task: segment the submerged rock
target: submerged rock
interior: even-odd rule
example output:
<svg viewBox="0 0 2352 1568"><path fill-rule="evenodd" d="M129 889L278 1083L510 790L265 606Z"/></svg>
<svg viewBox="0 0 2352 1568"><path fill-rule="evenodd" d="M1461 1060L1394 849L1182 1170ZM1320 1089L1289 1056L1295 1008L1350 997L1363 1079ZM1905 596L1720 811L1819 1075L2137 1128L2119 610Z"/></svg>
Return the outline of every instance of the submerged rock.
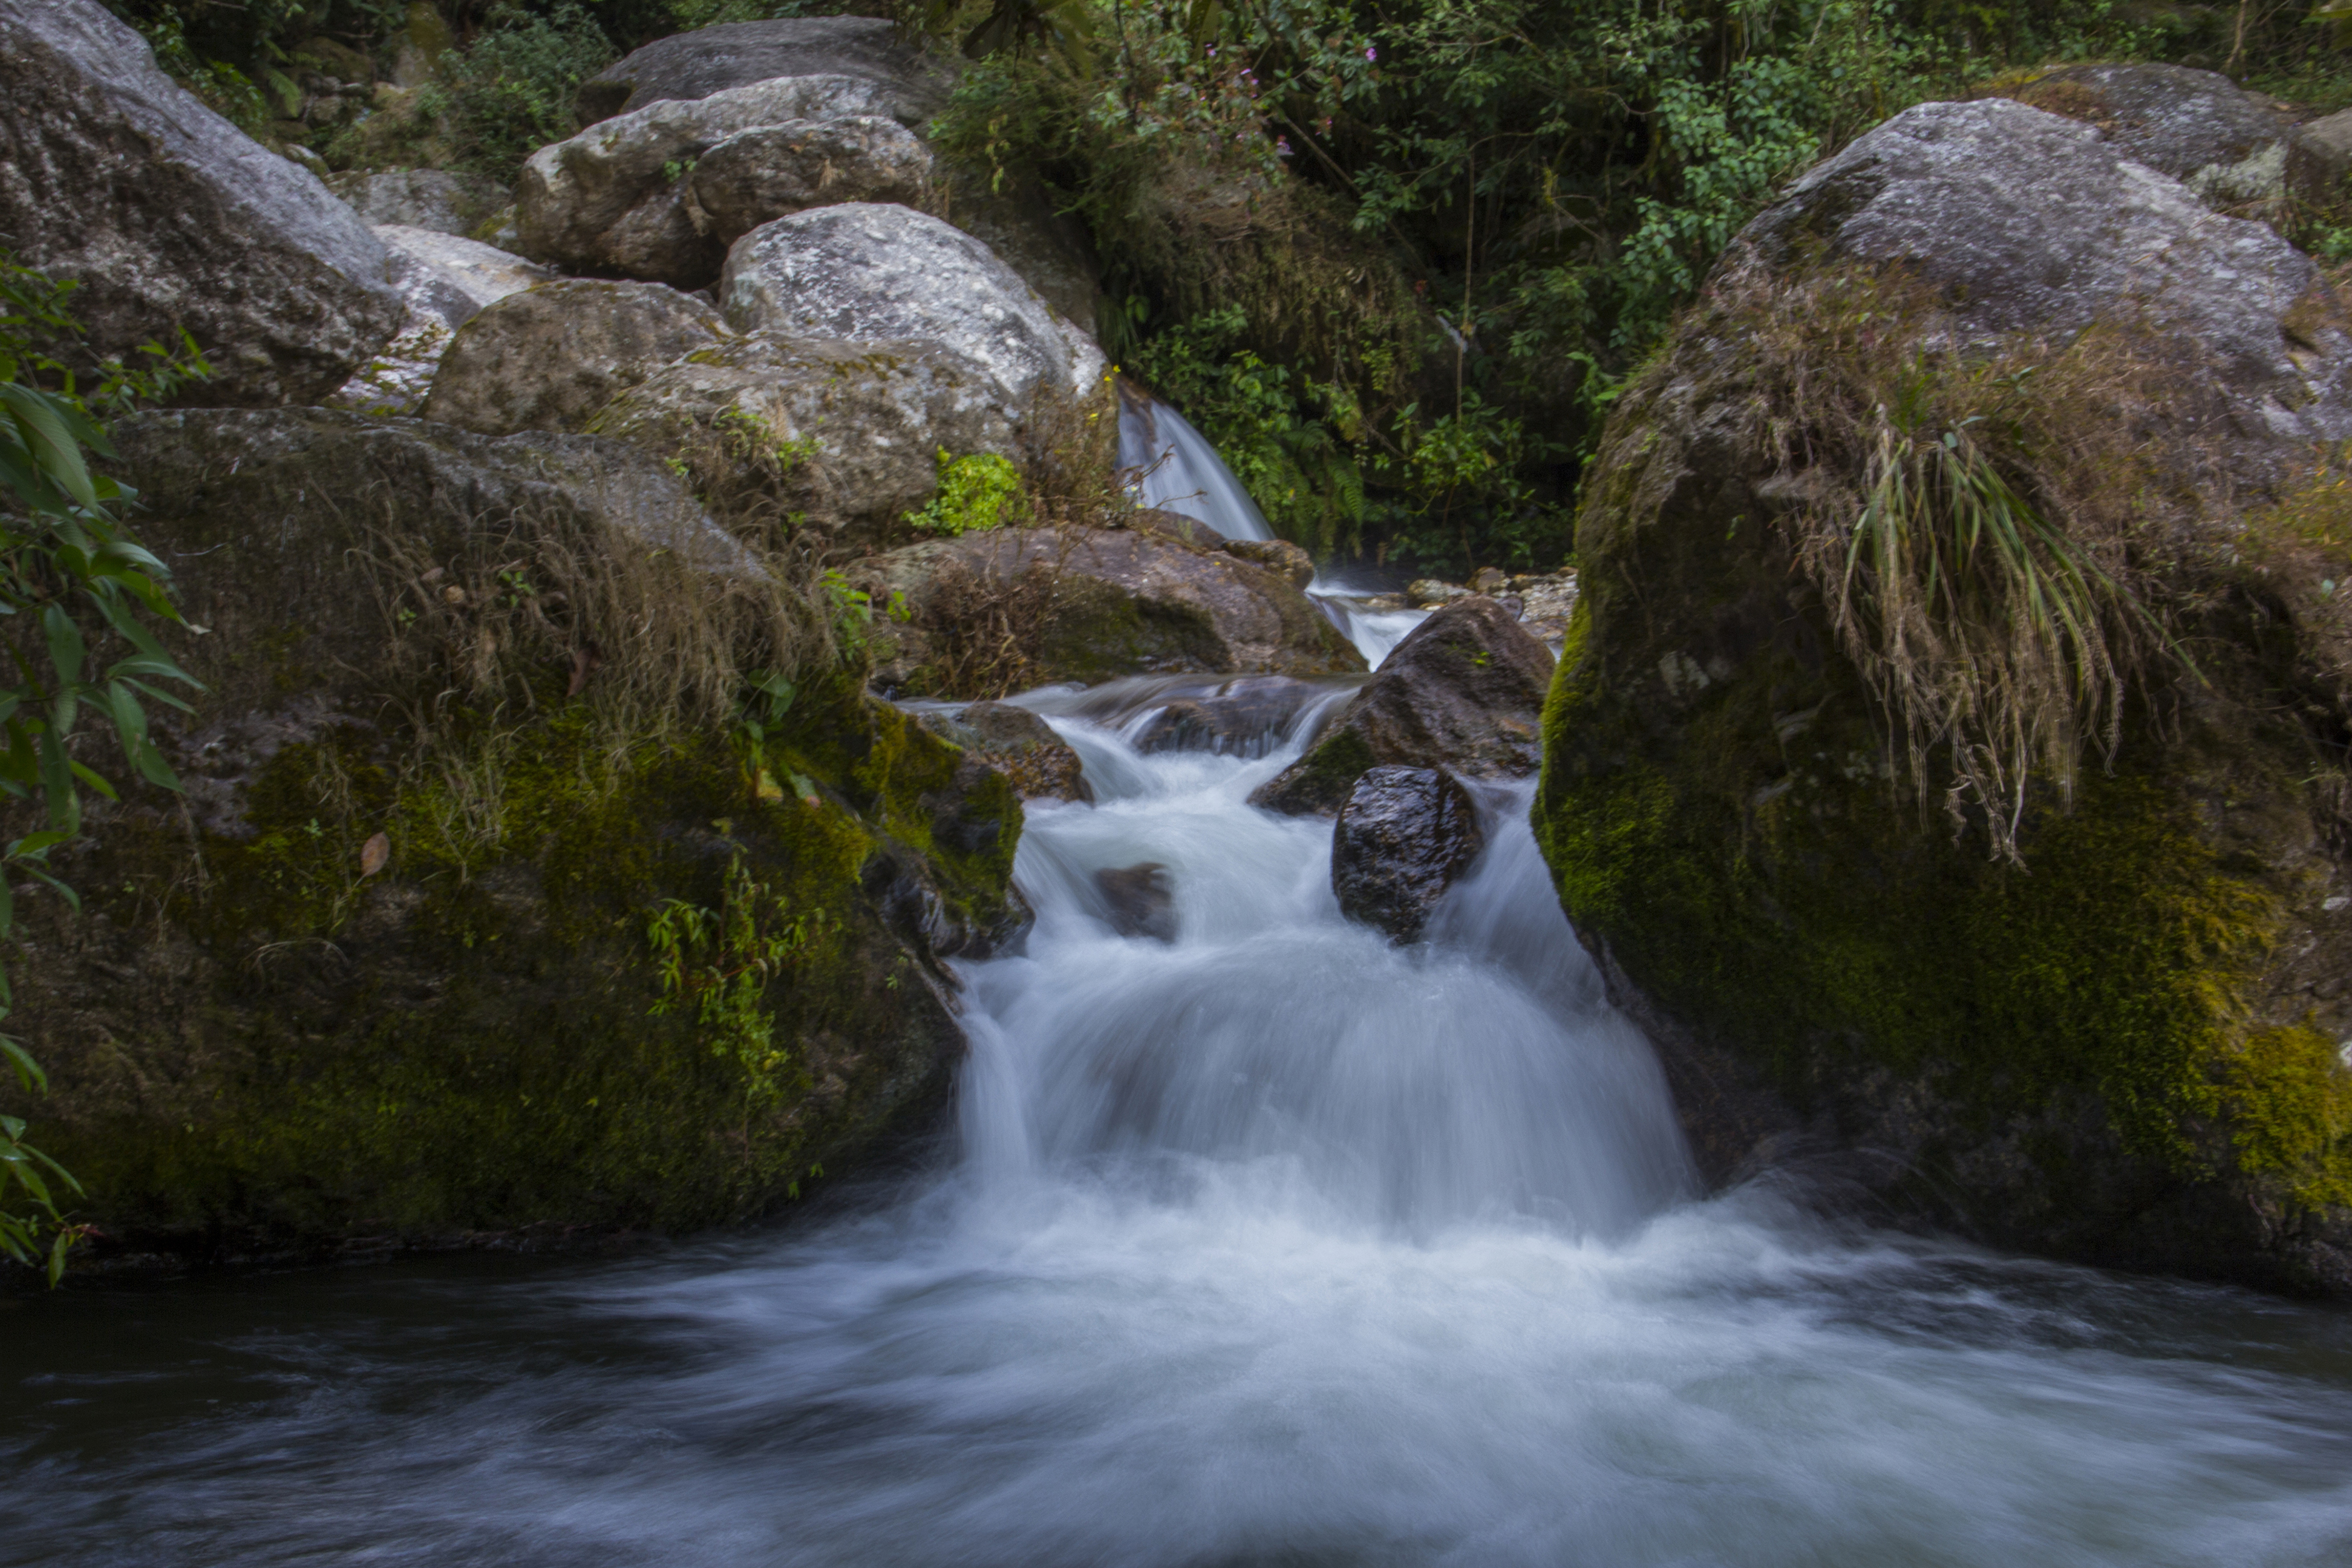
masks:
<svg viewBox="0 0 2352 1568"><path fill-rule="evenodd" d="M720 308L735 329L869 341L923 339L939 342L986 366L1013 405L1026 405L1044 384L1072 398L1090 394L1101 379L1105 362L1091 342L1060 321L1013 269L978 241L935 217L896 205L847 204L814 209L775 220L746 234L730 249L719 288Z"/></svg>
<svg viewBox="0 0 2352 1568"><path fill-rule="evenodd" d="M887 112L886 100L873 80L853 76L807 76L760 81L689 101L665 99L533 153L521 172L516 193L516 222L525 255L571 268L699 289L717 279L727 247L719 238L698 228L687 207L686 173L699 156L741 131L787 122Z"/></svg>
<svg viewBox="0 0 2352 1568"><path fill-rule="evenodd" d="M1147 862L1126 868L1096 871L1095 885L1101 898L1107 921L1117 934L1173 943L1178 933L1171 880L1165 866L1157 862Z"/></svg>
<svg viewBox="0 0 2352 1568"><path fill-rule="evenodd" d="M1008 882L1022 817L1012 786L841 679L811 678L750 763L722 720L682 713L712 628L749 612L764 581L657 462L593 437L536 434L494 441L442 426L311 412L145 414L121 428L123 471L146 503L142 535L179 570L182 603L212 635L173 639L203 687L187 719L159 712L156 741L188 787L184 798L134 784L66 858L86 912L20 898L18 928L41 946L40 974L16 974L18 1025L38 1030L53 1090L39 1105L45 1145L80 1174L109 1245L220 1261L321 1258L359 1238L375 1249L481 1245L522 1229L577 1234L702 1226L755 1215L938 1114L962 1049L942 956L992 952L1026 918ZM714 1014L694 966L761 964L763 979Z"/></svg>
<svg viewBox="0 0 2352 1568"><path fill-rule="evenodd" d="M147 43L93 0L46 0L0 8L0 226L19 262L79 284L71 301L91 354L132 359L148 342L172 347L185 326L215 371L201 394L209 404L243 405L313 402L341 386L400 329L404 301L385 277L386 249L362 221L309 172L259 146L156 68Z"/></svg>
<svg viewBox="0 0 2352 1568"><path fill-rule="evenodd" d="M1450 604L1412 630L1301 760L1252 794L1252 804L1291 815L1330 814L1340 808L1360 776L1377 764L1442 767L1466 777L1522 778L1535 772L1540 758L1538 722L1553 656L1493 598L1475 596Z"/></svg>
<svg viewBox="0 0 2352 1568"><path fill-rule="evenodd" d="M1307 597L1284 579L1230 556L1137 531L1003 527L893 550L861 567L883 604L897 598L907 619L877 618L877 681L883 689L915 694L1015 689L1055 680L1097 681L1122 675L1196 671L1316 675L1360 670L1362 658Z"/></svg>
<svg viewBox="0 0 2352 1568"><path fill-rule="evenodd" d="M567 279L540 285L500 300L468 321L442 357L424 416L483 434L504 435L530 429L578 431L615 396L689 353L715 347L730 335L719 317L703 300L658 284Z"/></svg>
<svg viewBox="0 0 2352 1568"><path fill-rule="evenodd" d="M932 156L919 139L894 121L873 114L823 120L796 120L740 132L718 143L698 160L686 180L685 203L688 216L697 229L726 246L761 225L807 208L843 203L917 203L926 195Z"/></svg>
<svg viewBox="0 0 2352 1568"><path fill-rule="evenodd" d="M1342 911L1349 919L1381 929L1401 944L1418 940L1445 891L1473 862L1485 843L1474 805L1459 782L1437 769L1384 765L1368 770L1357 780L1339 811L1333 836L1331 881Z"/></svg>
<svg viewBox="0 0 2352 1568"><path fill-rule="evenodd" d="M581 121L593 124L666 100L690 101L781 78L835 77L862 79L877 89L885 111L911 125L926 121L943 105L951 78L908 44L887 19L844 16L719 24L665 37L644 46L583 83L576 98Z"/></svg>

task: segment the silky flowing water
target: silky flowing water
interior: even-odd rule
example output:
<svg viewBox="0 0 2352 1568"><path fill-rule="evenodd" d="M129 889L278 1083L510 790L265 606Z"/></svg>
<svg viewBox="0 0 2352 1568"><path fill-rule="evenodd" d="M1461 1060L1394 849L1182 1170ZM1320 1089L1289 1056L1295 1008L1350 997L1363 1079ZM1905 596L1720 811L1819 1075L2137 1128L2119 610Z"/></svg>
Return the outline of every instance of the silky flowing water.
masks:
<svg viewBox="0 0 2352 1568"><path fill-rule="evenodd" d="M1123 737L1150 708L1148 685L1122 714L1070 693L1031 699L1081 749L1099 802L1033 810L1017 875L1039 918L1024 953L963 968L971 1040L953 1133L917 1169L820 1203L780 1228L605 1261L464 1260L70 1292L0 1310L0 1563L161 1564L1056 1564L2126 1565L2352 1563L2352 1321L2341 1311L2194 1285L2109 1276L1833 1223L1770 1185L1702 1196L1646 1043L1608 1007L1548 888L1515 790L1485 799L1491 847L1421 946L1402 950L1339 917L1328 884L1328 825L1258 813L1243 797L1297 752L1296 734L1262 756L1136 752ZM1173 943L1112 933L1092 872L1150 860L1170 868L1179 930Z"/></svg>

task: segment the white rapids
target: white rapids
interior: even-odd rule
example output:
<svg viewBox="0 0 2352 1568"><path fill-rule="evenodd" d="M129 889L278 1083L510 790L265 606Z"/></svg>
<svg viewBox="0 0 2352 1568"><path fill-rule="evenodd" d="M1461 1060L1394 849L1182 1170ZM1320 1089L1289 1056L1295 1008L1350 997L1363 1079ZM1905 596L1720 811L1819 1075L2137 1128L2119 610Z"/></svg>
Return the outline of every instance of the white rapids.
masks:
<svg viewBox="0 0 2352 1568"><path fill-rule="evenodd" d="M2342 1563L2352 1560L2352 1336L2343 1314L2214 1289L2118 1278L1832 1225L1759 1188L1702 1199L1646 1043L1608 1007L1554 900L1514 789L1485 799L1491 847L1421 946L1402 949L1339 917L1328 884L1328 825L1260 814L1244 797L1298 751L1297 731L1261 756L1136 752L1125 739L1149 713L1087 721L1046 693L1033 700L1083 752L1100 801L1032 813L1016 873L1039 918L1024 953L964 967L971 1031L954 1143L930 1168L770 1237L724 1238L654 1258L499 1273L451 1265L236 1284L175 1300L172 1350L139 1303L47 1318L63 1372L23 1382L0 1454L0 1562L59 1563L777 1565L1213 1568L1364 1565L1811 1568ZM1170 868L1175 941L1118 937L1101 919L1092 873L1150 860Z"/></svg>

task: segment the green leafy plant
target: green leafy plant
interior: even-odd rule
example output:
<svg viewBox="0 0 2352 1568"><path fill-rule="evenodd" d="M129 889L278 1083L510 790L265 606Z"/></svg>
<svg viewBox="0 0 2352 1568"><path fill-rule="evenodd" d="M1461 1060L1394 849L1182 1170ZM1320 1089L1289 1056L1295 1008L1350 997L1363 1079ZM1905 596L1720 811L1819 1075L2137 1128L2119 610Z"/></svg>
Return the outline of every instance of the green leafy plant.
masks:
<svg viewBox="0 0 2352 1568"><path fill-rule="evenodd" d="M971 454L954 458L943 448L938 452L939 487L932 500L922 508L906 514L905 521L915 529L953 537L1024 520L1028 512L1028 499L1020 470L1006 458L993 454Z"/></svg>
<svg viewBox="0 0 2352 1568"><path fill-rule="evenodd" d="M793 910L769 884L757 880L740 849L730 860L718 908L709 908L674 898L657 906L647 920L646 939L656 961L660 994L651 1011L656 1017L690 1009L713 1055L732 1062L743 1075L745 1119L777 1102L791 1085L786 1075L793 1060L790 1045L778 1040L775 1019L766 1004L767 987L788 970L813 941L833 930L836 922L822 909Z"/></svg>
<svg viewBox="0 0 2352 1568"><path fill-rule="evenodd" d="M86 716L111 725L125 763L147 783L175 790L179 784L148 735L148 703L186 710L186 703L152 682L194 683L142 621L142 615L185 626L170 595L170 571L131 536L111 510L131 497L120 483L91 471L85 454L114 455L95 413L167 393L206 368L189 344L178 359L152 345L147 367L103 366L93 393L78 393L76 374L56 354L79 331L68 309L70 289L0 255L0 639L9 672L0 678L0 797L30 807L38 825L0 847L0 937L15 929L15 879L23 878L78 908L76 894L49 869L49 855L82 831L84 790L112 801L115 786L72 753L72 742ZM80 1191L71 1176L25 1142L26 1121L0 1115L0 1251L23 1263L45 1252L51 1283L58 1279L79 1228L65 1222L58 1196ZM22 1040L0 1036L0 1049L27 1096L46 1092L47 1078ZM92 653L92 631L122 650L103 662ZM5 971L0 969L0 1019L11 1005Z"/></svg>
<svg viewBox="0 0 2352 1568"><path fill-rule="evenodd" d="M593 16L572 0L560 0L540 12L508 3L493 6L471 47L445 55L436 80L426 88L419 116L428 120L446 114L459 142L457 163L510 183L533 150L571 136L578 127L573 103L580 84L612 62L617 52Z"/></svg>

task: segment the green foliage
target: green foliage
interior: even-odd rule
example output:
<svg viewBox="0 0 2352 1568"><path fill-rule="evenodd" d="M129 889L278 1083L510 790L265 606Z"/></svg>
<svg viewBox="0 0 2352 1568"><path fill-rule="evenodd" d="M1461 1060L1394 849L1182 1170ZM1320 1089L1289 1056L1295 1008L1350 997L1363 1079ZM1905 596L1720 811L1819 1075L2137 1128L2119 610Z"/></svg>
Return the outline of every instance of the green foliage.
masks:
<svg viewBox="0 0 2352 1568"><path fill-rule="evenodd" d="M1962 95L2011 65L2064 58L2153 57L2220 67L2238 40L2184 12L2142 17L2105 0L2073 0L2037 11L1943 0L1609 0L1571 6L1517 0L1306 0L1260 8L1101 0L1089 57L1002 48L965 72L935 132L945 152L1003 188L1033 179L1091 230L1117 308L1104 313L1104 345L1210 434L1280 531L1316 550L1399 555L1439 567L1557 563L1577 468L1623 381L1654 350L1728 239L1790 175L1889 114L1927 97ZM2243 64L2321 88L2345 73L2292 14L2252 18Z"/></svg>
<svg viewBox="0 0 2352 1568"><path fill-rule="evenodd" d="M918 530L953 537L1025 520L1029 510L1026 489L1018 468L1002 455L975 453L955 458L943 448L938 452L939 487L932 500L921 509L906 514L905 521Z"/></svg>
<svg viewBox="0 0 2352 1568"><path fill-rule="evenodd" d="M110 363L89 395L78 394L76 376L51 350L78 332L69 308L69 289L0 254L0 641L9 673L0 677L0 797L37 808L38 826L0 847L0 938L14 929L13 876L26 878L79 908L77 896L47 868L51 852L81 832L83 790L114 800L114 785L71 752L71 742L85 714L111 724L125 763L146 782L174 790L178 782L148 736L147 704L188 705L151 682L194 684L142 621L142 613L184 626L169 595L170 570L130 534L110 509L131 496L117 481L91 473L84 451L113 455L94 413L168 394L188 377L208 373L190 343L178 359L150 344L151 365L137 370ZM23 1119L0 1115L0 1252L27 1263L46 1241L47 1274L54 1284L78 1231L62 1221L56 1190L80 1191L70 1174L25 1142ZM46 1077L20 1041L0 1036L0 1048L26 1094L46 1090ZM110 660L93 657L91 630L114 649ZM0 1019L11 1005L5 971L0 972Z"/></svg>
<svg viewBox="0 0 2352 1568"><path fill-rule="evenodd" d="M656 906L647 921L646 935L656 966L660 994L653 1016L690 1007L713 1055L731 1061L742 1075L744 1119L776 1106L797 1084L785 1070L793 1065L793 1051L777 1038L777 1022L767 1003L767 990L805 955L813 941L823 942L839 924L822 909L794 910L774 887L756 879L740 848L730 861L719 906L714 910L673 898Z"/></svg>
<svg viewBox="0 0 2352 1568"><path fill-rule="evenodd" d="M614 45L589 12L571 0L561 0L537 14L512 4L492 8L482 31L470 47L444 55L437 79L426 88L417 110L425 119L446 118L456 135L457 165L511 183L532 151L572 135L578 127L573 104L579 85L617 58Z"/></svg>

